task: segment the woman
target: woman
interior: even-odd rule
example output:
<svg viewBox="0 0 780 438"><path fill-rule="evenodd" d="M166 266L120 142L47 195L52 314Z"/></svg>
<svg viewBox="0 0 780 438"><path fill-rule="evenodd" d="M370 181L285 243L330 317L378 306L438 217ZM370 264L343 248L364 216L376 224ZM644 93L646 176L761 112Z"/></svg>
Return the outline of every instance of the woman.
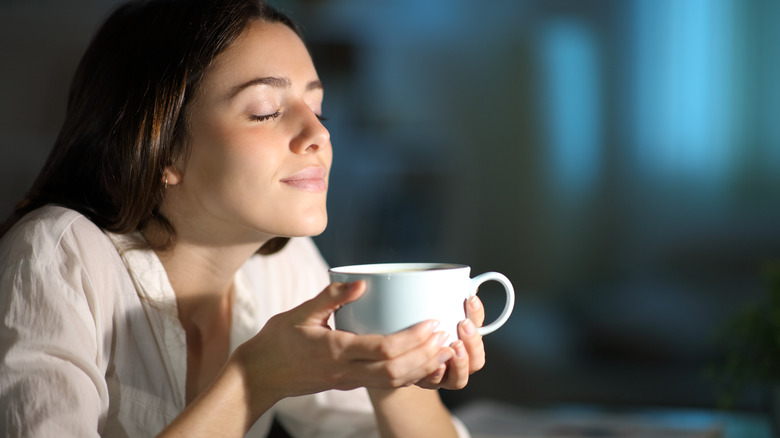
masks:
<svg viewBox="0 0 780 438"><path fill-rule="evenodd" d="M65 122L52 153L33 187L0 231L0 411L2 436L264 436L274 415L295 436L452 436L467 434L449 414L433 388L463 388L470 374L484 366L483 343L474 329L485 317L478 299L468 302L469 318L459 325L460 339L444 347L432 320L390 336L360 336L328 328L332 311L362 295L365 284L328 284L326 267L309 237L323 232L327 221L325 203L332 152L328 130L321 124L322 85L298 31L288 18L256 0L160 0L130 3L116 10L101 28L83 58L72 85Z"/></svg>

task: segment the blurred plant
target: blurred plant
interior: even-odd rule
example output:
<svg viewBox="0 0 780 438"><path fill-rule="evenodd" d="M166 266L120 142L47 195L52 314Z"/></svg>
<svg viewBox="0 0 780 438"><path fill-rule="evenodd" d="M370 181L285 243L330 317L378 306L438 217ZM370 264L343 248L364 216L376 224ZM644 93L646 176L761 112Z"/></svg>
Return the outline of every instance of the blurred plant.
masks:
<svg viewBox="0 0 780 438"><path fill-rule="evenodd" d="M770 390L775 386L780 385L780 259L766 263L763 272L767 285L767 293L758 301L743 309L727 322L722 331L720 340L726 348L727 353L722 363L715 365L711 371L719 386L718 402L721 407L728 408L733 407L744 390L750 385L762 385Z"/></svg>

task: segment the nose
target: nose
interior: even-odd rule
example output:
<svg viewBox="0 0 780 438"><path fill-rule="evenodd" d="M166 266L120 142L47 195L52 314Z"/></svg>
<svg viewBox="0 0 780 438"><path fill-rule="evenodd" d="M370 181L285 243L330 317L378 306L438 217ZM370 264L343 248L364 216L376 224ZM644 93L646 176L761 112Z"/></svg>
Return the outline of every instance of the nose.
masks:
<svg viewBox="0 0 780 438"><path fill-rule="evenodd" d="M314 153L330 147L330 133L319 118L311 109L304 105L300 110L300 124L298 128L297 133L291 142L291 150L295 153L301 154L310 153Z"/></svg>

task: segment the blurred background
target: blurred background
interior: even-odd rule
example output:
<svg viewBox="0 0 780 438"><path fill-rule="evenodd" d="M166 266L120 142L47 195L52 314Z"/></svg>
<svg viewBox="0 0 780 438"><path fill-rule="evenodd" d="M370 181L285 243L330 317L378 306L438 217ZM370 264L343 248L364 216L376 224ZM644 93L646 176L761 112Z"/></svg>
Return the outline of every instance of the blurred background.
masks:
<svg viewBox="0 0 780 438"><path fill-rule="evenodd" d="M431 261L469 264L475 274L491 269L506 273L519 293L514 314L504 328L485 338L489 362L464 391L443 394L451 405L482 397L524 405L583 402L617 406L643 405L713 407L716 391L705 370L725 353L714 338L724 321L763 292L761 264L780 255L780 4L771 0L297 0L271 2L301 22L326 91L324 112L336 152L329 198L330 226L317 240L331 265L391 261ZM0 214L6 215L35 177L63 120L67 88L76 65L98 23L117 2L110 0L0 0ZM499 288L485 285L481 293L492 317L501 305ZM744 409L758 409L764 401L760 392L748 392L738 403Z"/></svg>

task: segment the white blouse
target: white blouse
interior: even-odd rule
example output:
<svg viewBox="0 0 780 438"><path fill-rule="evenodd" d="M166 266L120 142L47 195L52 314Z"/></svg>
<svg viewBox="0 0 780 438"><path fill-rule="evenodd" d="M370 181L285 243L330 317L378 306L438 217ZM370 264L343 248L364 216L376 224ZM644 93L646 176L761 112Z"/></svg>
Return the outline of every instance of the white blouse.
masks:
<svg viewBox="0 0 780 438"><path fill-rule="evenodd" d="M0 436L113 437L153 437L185 408L186 336L177 316L176 299L163 267L153 250L132 249L131 245L139 235L115 235L105 233L80 213L62 207L48 206L26 215L0 242ZM257 333L271 316L289 309L314 296L328 284L327 266L310 238L295 238L281 251L271 256L254 256L236 273L230 346L231 351ZM364 389L349 391L333 391L282 400L259 420L247 436L265 437L274 413L293 437L360 437L377 435L372 407Z"/></svg>

